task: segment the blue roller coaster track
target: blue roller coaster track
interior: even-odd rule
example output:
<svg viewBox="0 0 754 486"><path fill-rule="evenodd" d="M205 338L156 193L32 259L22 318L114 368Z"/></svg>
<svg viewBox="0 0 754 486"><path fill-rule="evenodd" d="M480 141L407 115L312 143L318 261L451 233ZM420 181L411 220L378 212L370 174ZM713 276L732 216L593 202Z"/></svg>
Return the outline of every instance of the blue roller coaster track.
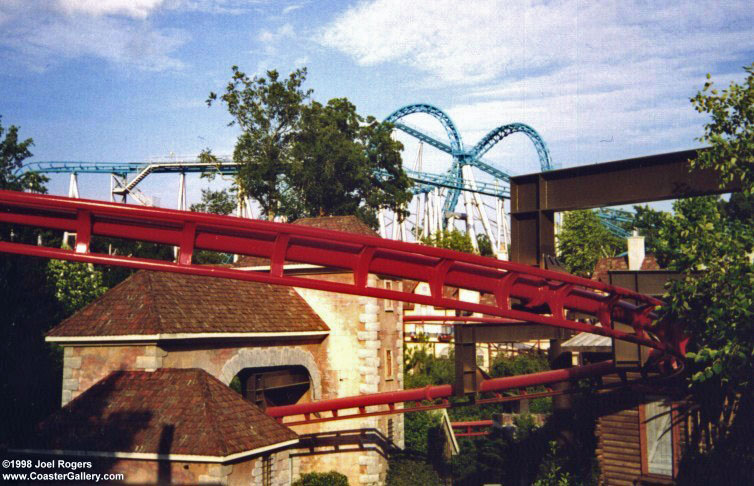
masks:
<svg viewBox="0 0 754 486"><path fill-rule="evenodd" d="M544 141L535 129L523 123L512 123L495 128L486 135L472 149L465 149L461 137L452 120L444 111L430 104L420 103L405 106L395 111L384 120L393 124L395 128L452 156L451 166L445 175L445 180L455 182L442 187L451 187L445 202L444 210L448 212L453 211L458 201L463 185L462 168L467 165L474 167L502 182L509 182L510 174L486 162L482 158L492 147L506 137L515 133L524 133L532 142L537 152L541 170L545 171L553 168L549 151ZM404 117L416 113L422 113L432 116L441 123L449 139L449 144L422 132L399 121ZM430 190L431 185L423 188L423 191Z"/></svg>

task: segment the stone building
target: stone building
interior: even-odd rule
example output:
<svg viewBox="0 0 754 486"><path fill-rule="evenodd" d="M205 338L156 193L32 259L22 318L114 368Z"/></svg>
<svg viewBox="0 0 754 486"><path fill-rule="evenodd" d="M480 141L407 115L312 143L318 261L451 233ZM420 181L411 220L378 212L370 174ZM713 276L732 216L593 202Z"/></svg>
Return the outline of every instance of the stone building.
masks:
<svg viewBox="0 0 754 486"><path fill-rule="evenodd" d="M206 481L219 484L287 485L304 472L335 470L347 475L351 485L384 485L387 469L386 450L403 445L403 415L368 417L288 427L280 425L260 411L267 407L402 389L402 303L378 299L251 282L166 273L139 271L49 332L45 339L64 347L62 410L41 425L39 452L83 455L103 453L120 459L112 467L133 471L136 484L158 479L160 471L173 471L183 484ZM135 439L120 443L96 441L84 434L59 442L59 434L85 422L121 428ZM353 282L352 272L288 262L284 272L336 282ZM301 219L296 223L375 236L375 232L355 217ZM133 409L154 418L140 423L107 419L115 414L131 413L130 393L138 393L141 385L156 388ZM197 405L202 401L207 415L187 428L188 409L166 410L163 404L184 397ZM236 442L213 428L217 419L230 431L250 426L249 416L265 425ZM269 261L248 257L240 259L234 266L249 272L269 272ZM401 283L370 274L368 285L396 289ZM230 404L242 412L235 417L225 416L222 404ZM156 440L164 428L173 426L172 441ZM165 391L157 390L164 381L172 383ZM245 401L232 391L230 385L241 391Z"/></svg>

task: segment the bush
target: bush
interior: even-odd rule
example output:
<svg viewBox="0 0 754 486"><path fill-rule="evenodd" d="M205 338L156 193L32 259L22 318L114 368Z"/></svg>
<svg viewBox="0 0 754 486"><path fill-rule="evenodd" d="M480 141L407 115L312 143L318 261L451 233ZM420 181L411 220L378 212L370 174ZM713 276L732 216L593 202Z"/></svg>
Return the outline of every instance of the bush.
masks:
<svg viewBox="0 0 754 486"><path fill-rule="evenodd" d="M389 461L389 467L387 477L387 486L433 486L441 484L441 479L431 465L426 462L422 457L405 454L394 454Z"/></svg>
<svg viewBox="0 0 754 486"><path fill-rule="evenodd" d="M319 473L317 472L302 474L300 478L292 484L294 486L349 486L348 480L346 476L335 471L331 471L326 473Z"/></svg>

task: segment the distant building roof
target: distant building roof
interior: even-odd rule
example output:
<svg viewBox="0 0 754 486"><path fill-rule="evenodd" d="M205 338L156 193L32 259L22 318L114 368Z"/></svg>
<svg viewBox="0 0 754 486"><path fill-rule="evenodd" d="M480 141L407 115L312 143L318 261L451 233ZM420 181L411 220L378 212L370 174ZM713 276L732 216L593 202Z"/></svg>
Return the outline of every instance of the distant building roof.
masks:
<svg viewBox="0 0 754 486"><path fill-rule="evenodd" d="M81 452L89 456L114 456L153 459L193 460L208 462L223 462L296 443L299 439L294 432L279 423L218 380L201 369L160 369L154 372L136 371L114 371L41 423L32 447L34 451Z"/></svg>
<svg viewBox="0 0 754 486"><path fill-rule="evenodd" d="M564 351L581 352L612 352L612 340L610 337L584 332L583 333L579 333L562 343L560 348Z"/></svg>
<svg viewBox="0 0 754 486"><path fill-rule="evenodd" d="M323 229L375 237L379 237L378 233L356 216L351 215L345 216L332 216L301 218L296 220L291 224L307 226ZM241 256L235 266L248 267L261 267L270 266L270 259L253 256Z"/></svg>
<svg viewBox="0 0 754 486"><path fill-rule="evenodd" d="M345 216L331 216L304 218L297 219L293 224L308 226L329 230L339 231L370 236L379 237L378 233L358 217L353 215Z"/></svg>
<svg viewBox="0 0 754 486"><path fill-rule="evenodd" d="M69 341L71 337L90 337L102 341L114 336L131 336L153 339L165 339L231 337L269 333L322 334L330 329L293 288L262 283L161 272L139 271L48 332L48 341Z"/></svg>
<svg viewBox="0 0 754 486"><path fill-rule="evenodd" d="M604 283L609 283L608 274L609 270L628 270L628 256L618 256L600 259L595 266L592 276L592 280L597 280ZM659 270L661 269L654 255L648 254L645 257L639 270Z"/></svg>

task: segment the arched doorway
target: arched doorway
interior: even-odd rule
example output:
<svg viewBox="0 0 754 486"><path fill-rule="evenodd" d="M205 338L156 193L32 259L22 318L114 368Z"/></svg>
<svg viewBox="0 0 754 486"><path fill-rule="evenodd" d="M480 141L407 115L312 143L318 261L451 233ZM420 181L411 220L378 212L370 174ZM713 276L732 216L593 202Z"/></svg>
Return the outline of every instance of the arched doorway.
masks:
<svg viewBox="0 0 754 486"><path fill-rule="evenodd" d="M299 365L289 365L287 366L277 366L246 368L240 370L231 382L231 387L241 394L246 399L253 403L263 410L270 406L290 405L302 402L308 402L312 400L311 385L311 378L306 367Z"/></svg>

